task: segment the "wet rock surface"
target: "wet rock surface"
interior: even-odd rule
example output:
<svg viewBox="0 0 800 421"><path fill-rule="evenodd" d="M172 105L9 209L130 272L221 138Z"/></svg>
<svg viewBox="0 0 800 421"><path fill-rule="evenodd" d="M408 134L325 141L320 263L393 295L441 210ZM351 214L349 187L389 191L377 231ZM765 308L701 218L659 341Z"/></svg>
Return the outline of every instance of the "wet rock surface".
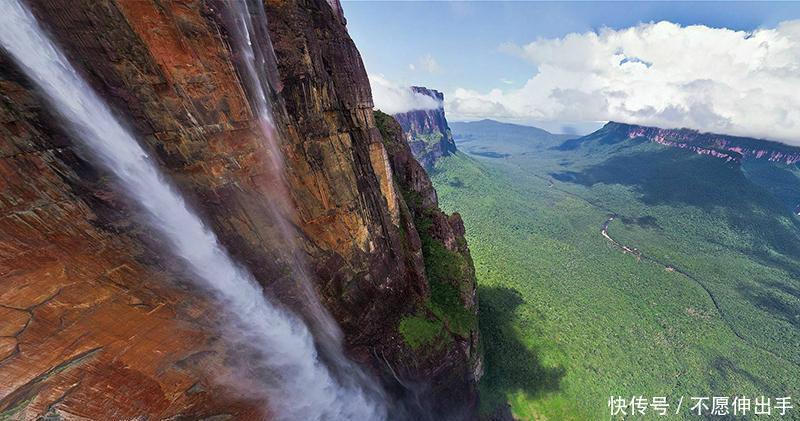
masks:
<svg viewBox="0 0 800 421"><path fill-rule="evenodd" d="M301 252L324 304L343 328L347 355L366 365L400 401L426 389L426 412L469 418L476 403L477 334L474 330L433 354L411 349L398 332L398 323L427 300L431 293L415 217L424 210L433 220L424 232L468 257L461 219L438 212L435 193L424 171L397 139L386 140L376 126L369 86L359 53L347 34L341 12L323 1L267 1L266 9L278 72L271 84L286 168L285 179L277 179L264 167L270 158L240 79L219 12L219 1L76 0L36 0L30 6L82 74L120 116L237 260L248 267L269 292L291 305L294 275L285 269L292 258L267 207L278 206L297 230ZM243 396L212 380L230 375L233 352L218 337L219 309L185 279L188 274L154 233L148 231L111 176L89 165L86 154L6 55L0 53L0 326L0 418L33 419L44 416L97 419L144 417L186 419L222 416L244 419L269 418L261 396ZM465 280L463 307L474 315L474 277ZM289 197L284 204L271 200L282 186L288 186ZM406 200L411 190L424 199L418 204Z"/></svg>

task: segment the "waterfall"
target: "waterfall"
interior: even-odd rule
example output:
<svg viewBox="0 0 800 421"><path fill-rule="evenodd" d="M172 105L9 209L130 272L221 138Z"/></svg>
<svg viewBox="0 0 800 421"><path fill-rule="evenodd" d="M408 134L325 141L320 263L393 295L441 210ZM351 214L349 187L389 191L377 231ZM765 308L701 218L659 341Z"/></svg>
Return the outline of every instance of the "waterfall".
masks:
<svg viewBox="0 0 800 421"><path fill-rule="evenodd" d="M262 1L233 1L225 3L223 17L231 38L233 50L237 57L236 63L258 121L258 127L269 154L267 170L272 180L282 180L285 170L279 135L275 126L270 99L270 85L275 86L278 78L276 61L267 26L267 18ZM291 210L287 185L279 182L270 198L271 218L279 228L282 242L289 251L295 292L303 312L326 359L342 381L351 387L364 388L379 396L382 394L379 387L354 364L342 355L342 335L335 321L321 304L308 274L307 268L295 239L297 233L282 211Z"/></svg>
<svg viewBox="0 0 800 421"><path fill-rule="evenodd" d="M254 3L255 16L246 1L233 1L226 4L223 14L226 25L233 41L233 50L238 57L236 61L252 107L256 116L261 137L268 152L265 164L270 180L282 180L285 173L285 166L269 98L269 86L277 84L277 67L266 23L267 19L262 2ZM317 329L317 341L332 349L340 348L342 336L337 324L321 304L309 278L305 262L299 252L299 248L296 242L296 232L284 213L291 210L288 188L284 181L273 186L268 208L271 214L271 218L278 228L284 248L289 251L292 274L295 279L295 290L307 316ZM342 354L339 349L335 354Z"/></svg>
<svg viewBox="0 0 800 421"><path fill-rule="evenodd" d="M182 259L193 274L192 280L205 290L209 291L244 337L235 339L248 342L256 352L249 364L262 365L278 380L268 385L269 407L277 418L288 420L370 420L386 418L386 407L359 387L340 382L320 360L312 335L301 320L266 299L260 286L249 271L235 263L219 243L215 235L186 204L178 192L172 187L136 140L113 115L109 108L76 71L39 26L31 12L17 0L1 0L0 5L0 44L40 90L48 103L66 123L75 139L86 147L94 163L110 171L132 201L138 205L150 226L163 237L173 253Z"/></svg>

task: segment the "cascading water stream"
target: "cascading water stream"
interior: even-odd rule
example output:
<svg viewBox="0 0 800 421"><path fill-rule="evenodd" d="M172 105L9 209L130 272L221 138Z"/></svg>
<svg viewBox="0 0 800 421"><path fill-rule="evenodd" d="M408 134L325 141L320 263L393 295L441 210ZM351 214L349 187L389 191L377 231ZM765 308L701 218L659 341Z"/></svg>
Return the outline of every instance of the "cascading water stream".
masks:
<svg viewBox="0 0 800 421"><path fill-rule="evenodd" d="M115 174L121 187L143 211L149 224L166 240L174 254L181 257L194 275L193 281L213 295L244 337L233 339L248 342L256 352L248 364L262 365L277 381L268 385L269 406L277 418L289 420L369 420L386 418L386 410L383 404L375 401L359 387L343 386L320 361L311 334L299 319L271 303L264 297L262 288L248 271L234 262L218 242L216 237L189 208L182 198L166 180L135 139L115 118L108 107L75 70L56 46L44 33L29 10L17 0L1 0L0 5L0 44L41 91L48 102L66 122L75 140L83 143L94 162Z"/></svg>
<svg viewBox="0 0 800 421"><path fill-rule="evenodd" d="M268 153L265 165L271 180L284 180L285 166L269 98L269 85L277 83L277 71L273 52L266 24L266 15L262 4L258 1L254 3L255 16L251 14L251 9L246 0L226 2L223 12L233 43L233 48L238 56L237 63L257 119L258 127ZM327 347L340 348L342 336L337 324L322 305L314 290L308 275L306 266L299 254L298 246L295 240L296 232L284 213L290 209L288 188L284 181L272 186L273 192L268 203L272 221L276 223L282 240L290 254L292 274L296 282L294 288L299 295L300 305L304 306L306 315L317 328L317 341Z"/></svg>
<svg viewBox="0 0 800 421"><path fill-rule="evenodd" d="M257 118L264 143L269 153L268 163L271 179L280 180L286 171L273 116L269 93L270 86L277 84L277 67L267 25L267 19L262 1L226 1L223 15L232 40L233 48L238 56L237 63ZM294 288L305 316L324 355L340 381L352 387L366 389L380 400L382 395L380 387L357 366L344 356L342 350L342 335L336 322L322 305L310 280L305 263L299 252L294 228L282 211L290 208L288 188L283 182L274 188L270 203L271 217L281 231L281 239L289 251L295 283Z"/></svg>

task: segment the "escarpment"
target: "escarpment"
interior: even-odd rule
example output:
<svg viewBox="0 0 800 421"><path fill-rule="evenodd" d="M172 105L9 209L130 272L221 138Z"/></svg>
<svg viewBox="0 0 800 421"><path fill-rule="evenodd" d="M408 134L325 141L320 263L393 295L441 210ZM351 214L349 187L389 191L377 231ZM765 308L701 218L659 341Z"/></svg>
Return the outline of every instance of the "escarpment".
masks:
<svg viewBox="0 0 800 421"><path fill-rule="evenodd" d="M398 122L393 117L376 110L375 118L386 147L395 176L396 187L404 197L403 210L407 211L417 230L404 233L412 245L420 244L430 293L416 303L411 312L404 314L400 324L400 332L409 347L400 358L416 360L420 351L435 358L413 365L424 370L435 379L433 388L449 389L443 394L476 400L477 394L474 385L483 373L482 359L478 346L477 313L478 309L475 271L466 241L463 221L458 213L447 215L439 209L436 192L424 168L415 159ZM449 408L448 413L460 412L461 416L468 418L475 401L458 408ZM451 366L443 371L440 362L447 361Z"/></svg>
<svg viewBox="0 0 800 421"><path fill-rule="evenodd" d="M413 154L426 170L432 170L437 160L442 157L450 155L456 152L456 145L446 119L444 107L444 95L439 91L423 87L413 86L409 89L416 94L433 98L439 106L433 109L412 110L393 115L402 128L406 139Z"/></svg>
<svg viewBox="0 0 800 421"><path fill-rule="evenodd" d="M31 2L33 12L92 86L113 108L218 236L235 259L250 269L270 294L291 306L297 274L288 268L293 258L272 215L274 206L290 220L317 292L342 329L346 354L369 369L404 410L434 417L472 418L477 400L475 384L479 371L474 275L459 216L447 216L437 209L435 191L393 122L373 115L370 88L357 50L347 34L340 8L320 1L267 1L265 7L277 71L270 83L286 173L278 178L266 168L273 152L264 145L221 14L222 1L92 0L39 0ZM136 207L124 198L111 175L91 165L73 137L5 53L0 54L0 311L4 313L0 334L0 418L33 419L47 415L87 419L232 416L241 419L270 418L263 396L234 394L220 379L230 375L236 351L219 338L215 304L185 281L188 275L155 234L139 222ZM286 203L274 203L274 191L285 187L290 195Z"/></svg>
<svg viewBox="0 0 800 421"><path fill-rule="evenodd" d="M670 129L644 126L615 122L608 123L594 133L578 138L566 141L560 148L566 150L577 148L583 143L599 138L622 140L627 139L643 139L669 147L683 149L699 154L710 156L728 161L739 162L743 160L762 160L790 165L796 165L800 160L800 148L785 144L761 139L702 132L690 129Z"/></svg>

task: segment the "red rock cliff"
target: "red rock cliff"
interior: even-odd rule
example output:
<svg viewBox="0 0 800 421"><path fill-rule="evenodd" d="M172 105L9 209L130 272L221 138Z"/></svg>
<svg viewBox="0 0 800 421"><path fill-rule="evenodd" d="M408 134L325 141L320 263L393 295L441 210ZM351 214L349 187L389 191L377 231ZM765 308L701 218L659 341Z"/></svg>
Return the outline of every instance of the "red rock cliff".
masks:
<svg viewBox="0 0 800 421"><path fill-rule="evenodd" d="M93 167L26 79L4 54L0 58L0 314L0 418L33 419L50 414L67 418L114 419L139 417L195 419L223 414L244 420L270 416L259 399L238 395L215 383L213 377L226 373L231 352L217 337L213 305L192 287L156 237L140 223L109 175ZM282 137L292 218L323 302L344 329L347 354L368 367L397 399L423 403L407 410L471 418L476 404L475 378L480 369L475 321L474 278L460 220L438 212L429 179L404 149L383 138L376 125L366 73L340 13L323 0L315 1L267 1L266 9L279 72L273 99ZM283 181L271 178L263 165L269 157L239 76L219 11L220 2L195 0L35 0L30 7L90 83L108 101L213 228L234 257L247 266L272 293L281 295L294 280L284 268L287 257L268 209L270 193ZM419 325L438 328L420 344ZM437 265L441 259L458 265Z"/></svg>
<svg viewBox="0 0 800 421"><path fill-rule="evenodd" d="M697 153L708 155L728 160L755 159L764 159L774 162L780 162L790 165L800 162L800 148L766 140L699 132L691 129L666 129L610 122L603 128L613 131L623 132L628 138L643 138L667 146L691 150Z"/></svg>

